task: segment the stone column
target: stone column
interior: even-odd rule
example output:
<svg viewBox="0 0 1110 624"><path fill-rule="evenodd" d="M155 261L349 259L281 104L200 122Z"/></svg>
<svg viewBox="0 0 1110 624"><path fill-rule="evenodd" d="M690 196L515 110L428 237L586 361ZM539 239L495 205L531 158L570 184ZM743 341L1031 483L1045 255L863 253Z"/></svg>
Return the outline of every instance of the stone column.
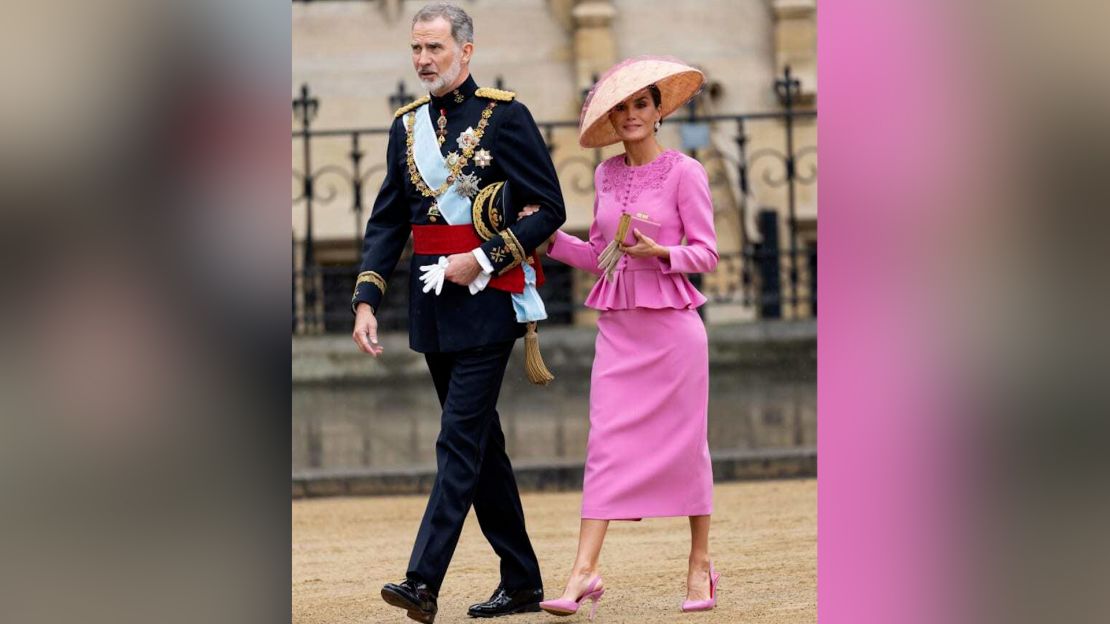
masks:
<svg viewBox="0 0 1110 624"><path fill-rule="evenodd" d="M611 25L616 13L616 9L610 0L578 0L572 10L574 42L575 76L579 90L588 89L593 83L593 76L601 74L616 62L616 43Z"/></svg>
<svg viewBox="0 0 1110 624"><path fill-rule="evenodd" d="M575 66L575 78L577 90L582 93L592 87L595 75L599 76L616 62L616 42L612 27L612 22L617 12L611 0L576 0L570 12L570 19L573 35L573 55ZM576 270L573 274L574 301L584 301L594 282L592 275ZM596 323L597 311L580 308L574 314L574 325L592 325ZM577 107L572 113L577 116ZM592 196L588 202L592 206Z"/></svg>
<svg viewBox="0 0 1110 624"><path fill-rule="evenodd" d="M773 7L775 18L775 45L776 75L781 74L783 66L791 65L792 74L801 81L801 96L804 102L815 97L817 88L816 37L816 0L773 0Z"/></svg>

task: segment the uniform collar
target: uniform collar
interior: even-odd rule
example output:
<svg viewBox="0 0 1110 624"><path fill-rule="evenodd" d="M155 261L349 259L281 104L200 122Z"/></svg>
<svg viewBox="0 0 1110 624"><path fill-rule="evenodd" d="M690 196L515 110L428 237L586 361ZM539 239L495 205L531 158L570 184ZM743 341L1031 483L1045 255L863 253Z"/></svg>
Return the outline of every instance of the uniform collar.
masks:
<svg viewBox="0 0 1110 624"><path fill-rule="evenodd" d="M464 103L468 99L473 96L478 87L471 74L459 87L440 97L431 94L431 106L437 110L443 109L450 110Z"/></svg>

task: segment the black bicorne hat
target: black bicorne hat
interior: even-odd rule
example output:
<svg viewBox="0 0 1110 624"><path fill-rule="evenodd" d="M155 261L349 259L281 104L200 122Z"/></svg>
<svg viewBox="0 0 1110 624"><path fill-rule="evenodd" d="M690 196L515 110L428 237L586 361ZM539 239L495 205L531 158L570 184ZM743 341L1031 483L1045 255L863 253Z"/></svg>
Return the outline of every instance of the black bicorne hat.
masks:
<svg viewBox="0 0 1110 624"><path fill-rule="evenodd" d="M512 205L508 181L491 183L482 189L473 200L472 209L472 220L479 237L484 241L488 241L508 226L508 208Z"/></svg>

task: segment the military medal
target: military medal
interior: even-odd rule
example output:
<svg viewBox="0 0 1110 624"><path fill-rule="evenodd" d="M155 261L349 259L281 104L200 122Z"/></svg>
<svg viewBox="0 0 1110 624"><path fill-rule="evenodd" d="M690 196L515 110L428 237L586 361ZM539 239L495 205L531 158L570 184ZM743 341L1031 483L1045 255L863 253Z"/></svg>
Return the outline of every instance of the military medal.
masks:
<svg viewBox="0 0 1110 624"><path fill-rule="evenodd" d="M464 100L464 96L457 90L456 89L453 93L454 95L454 99L455 103L462 103Z"/></svg>
<svg viewBox="0 0 1110 624"><path fill-rule="evenodd" d="M445 142L446 138L447 118L446 120L445 109L440 109L440 115L437 121L438 130L437 131L438 142L441 146Z"/></svg>
<svg viewBox="0 0 1110 624"><path fill-rule="evenodd" d="M444 183L435 189L430 188L424 181L415 162L414 151L414 137L413 126L415 122L415 113L410 113L406 118L406 158L409 175L411 182L424 197L438 197L460 178L461 171L467 164L481 140L497 102L491 100L482 113L477 128L469 127L458 137L457 141L462 150L454 165L448 165L449 174ZM473 182L473 193L466 196L473 197L477 192L478 181L475 176ZM445 123L445 118L441 116L441 120Z"/></svg>
<svg viewBox="0 0 1110 624"><path fill-rule="evenodd" d="M473 158L476 165L483 168L488 167L492 161L492 157L488 150L482 149L476 151Z"/></svg>
<svg viewBox="0 0 1110 624"><path fill-rule="evenodd" d="M479 190L479 179L472 173L463 174L458 177L456 191L461 195L471 198L475 197Z"/></svg>
<svg viewBox="0 0 1110 624"><path fill-rule="evenodd" d="M460 149L465 150L473 150L478 145L480 138L472 127L468 127L465 131L461 133L457 139L457 143Z"/></svg>
<svg viewBox="0 0 1110 624"><path fill-rule="evenodd" d="M433 201L428 210L428 217L429 221L434 222L437 220L437 217L441 216L437 202Z"/></svg>

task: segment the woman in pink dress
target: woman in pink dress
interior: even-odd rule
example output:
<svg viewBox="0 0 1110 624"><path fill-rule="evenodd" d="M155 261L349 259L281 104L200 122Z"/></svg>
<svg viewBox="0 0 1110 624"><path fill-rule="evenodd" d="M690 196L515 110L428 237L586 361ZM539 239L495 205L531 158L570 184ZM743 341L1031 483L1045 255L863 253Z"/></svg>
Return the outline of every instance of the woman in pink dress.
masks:
<svg viewBox="0 0 1110 624"><path fill-rule="evenodd" d="M596 168L594 215L587 242L559 231L550 241L548 256L600 276L585 305L600 311L590 394L590 425L584 476L580 536L577 554L565 591L559 599L540 603L543 609L558 616L574 613L585 600L592 600L590 617L604 589L597 563L610 520L636 520L648 517L689 516L692 536L684 611L712 609L715 605L717 576L711 565L708 548L713 479L707 439L708 351L706 331L696 309L707 300L690 282L685 274L713 271L718 261L711 199L706 172L699 162L677 151L661 147L655 136L662 118L682 106L699 91L705 79L701 72L671 58L641 57L622 62L607 72L589 92L580 121L580 145L598 147L622 141L626 152L605 161ZM633 221L634 245L613 243L622 213L629 213L650 223Z"/></svg>

